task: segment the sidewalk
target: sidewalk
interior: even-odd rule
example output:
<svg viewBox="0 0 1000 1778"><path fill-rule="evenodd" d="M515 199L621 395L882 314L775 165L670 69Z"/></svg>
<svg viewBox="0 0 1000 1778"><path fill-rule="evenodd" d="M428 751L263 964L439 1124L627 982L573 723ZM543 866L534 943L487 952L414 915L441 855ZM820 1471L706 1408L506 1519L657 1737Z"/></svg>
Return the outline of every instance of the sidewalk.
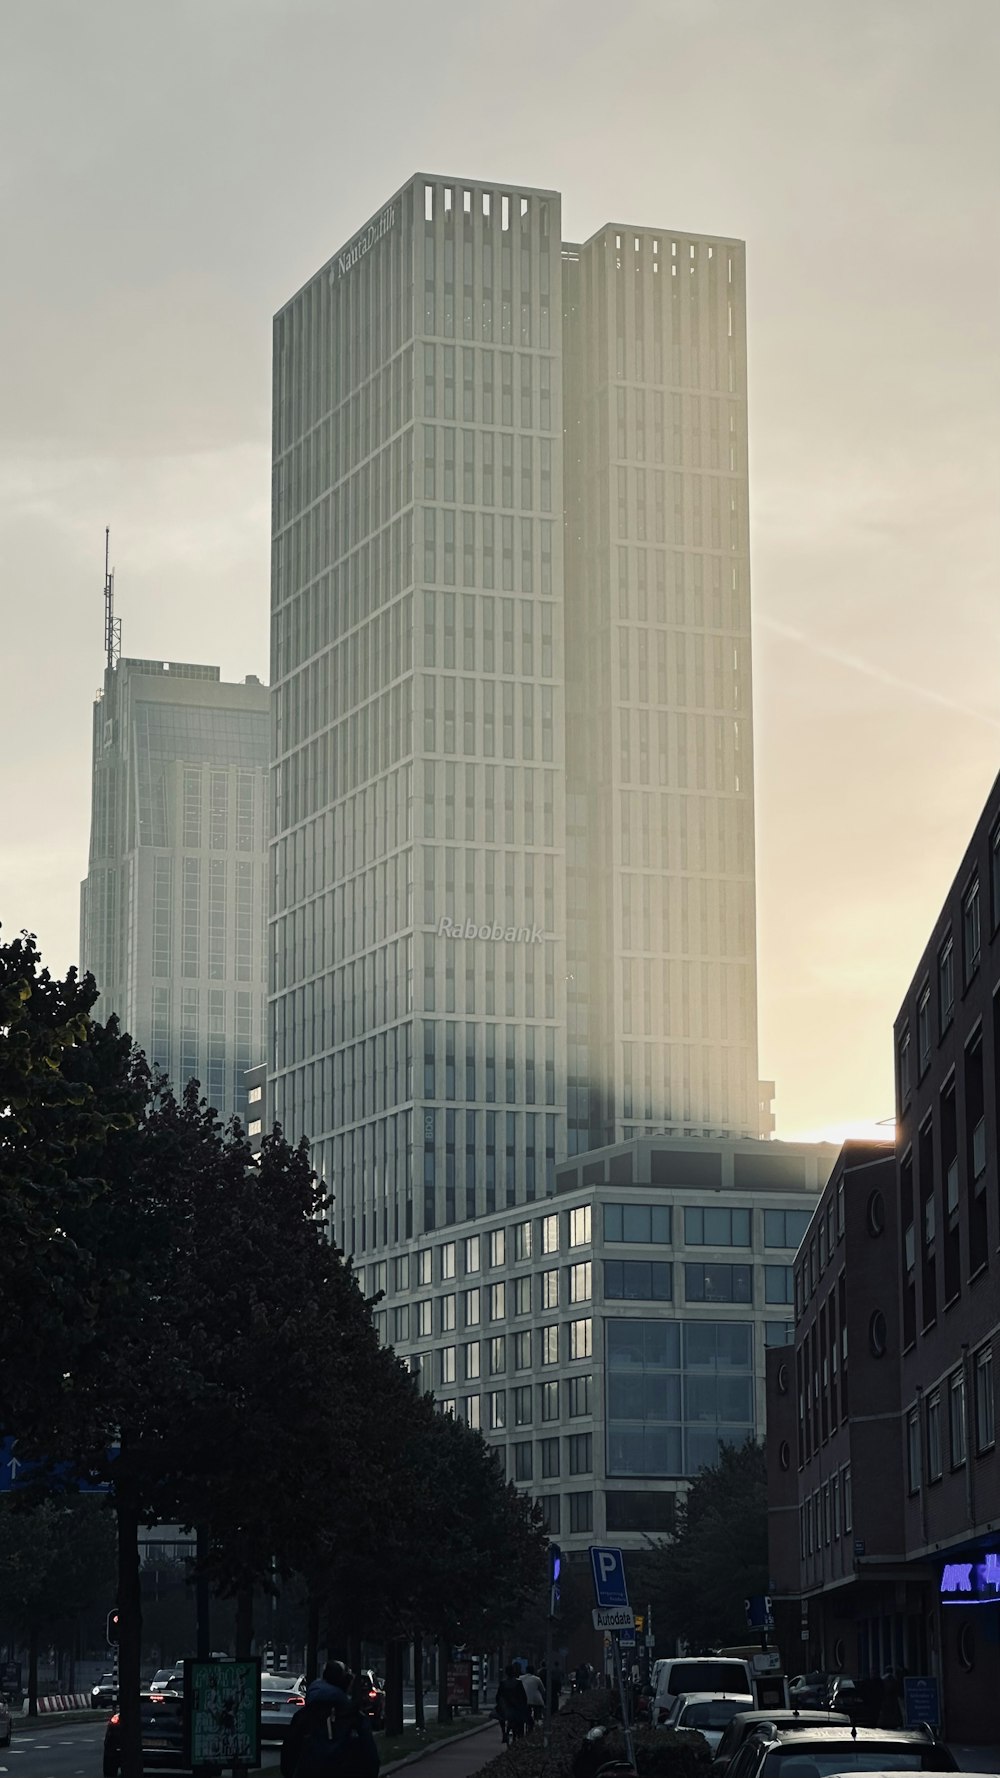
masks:
<svg viewBox="0 0 1000 1778"><path fill-rule="evenodd" d="M961 1745L948 1740L947 1744L956 1761L960 1772L968 1772L1000 1774L1000 1747L983 1745L975 1746Z"/></svg>
<svg viewBox="0 0 1000 1778"><path fill-rule="evenodd" d="M504 1750L497 1723L491 1722L480 1729L434 1743L426 1750L383 1768L383 1778L389 1773L408 1765L414 1766L415 1778L469 1778Z"/></svg>

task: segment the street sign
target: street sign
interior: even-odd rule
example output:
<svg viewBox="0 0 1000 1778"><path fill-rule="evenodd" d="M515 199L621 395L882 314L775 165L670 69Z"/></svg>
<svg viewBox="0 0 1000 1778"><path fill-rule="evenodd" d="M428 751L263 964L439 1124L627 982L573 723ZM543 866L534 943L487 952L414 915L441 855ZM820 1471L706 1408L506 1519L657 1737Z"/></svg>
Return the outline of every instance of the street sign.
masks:
<svg viewBox="0 0 1000 1778"><path fill-rule="evenodd" d="M628 1597L623 1556L620 1548L591 1546L590 1551L596 1605L601 1608L628 1607Z"/></svg>
<svg viewBox="0 0 1000 1778"><path fill-rule="evenodd" d="M619 1634L619 1639L620 1645L623 1649L636 1646L636 1631L634 1627L632 1628L623 1628Z"/></svg>
<svg viewBox="0 0 1000 1778"><path fill-rule="evenodd" d="M606 1631L634 1630L634 1615L629 1605L614 1607L594 1607L592 1613L592 1621L595 1629Z"/></svg>
<svg viewBox="0 0 1000 1778"><path fill-rule="evenodd" d="M771 1630L774 1626L772 1603L769 1595L752 1595L744 1599L747 1629Z"/></svg>
<svg viewBox="0 0 1000 1778"><path fill-rule="evenodd" d="M110 1484L105 1481L75 1478L70 1465L63 1463L46 1463L21 1458L17 1455L15 1438L0 1439L0 1494L15 1491L31 1482L87 1493L109 1491Z"/></svg>
<svg viewBox="0 0 1000 1778"><path fill-rule="evenodd" d="M904 1677L903 1683L904 1701L904 1724L909 1729L925 1722L933 1728L939 1728L941 1724L940 1691L937 1678L929 1676Z"/></svg>

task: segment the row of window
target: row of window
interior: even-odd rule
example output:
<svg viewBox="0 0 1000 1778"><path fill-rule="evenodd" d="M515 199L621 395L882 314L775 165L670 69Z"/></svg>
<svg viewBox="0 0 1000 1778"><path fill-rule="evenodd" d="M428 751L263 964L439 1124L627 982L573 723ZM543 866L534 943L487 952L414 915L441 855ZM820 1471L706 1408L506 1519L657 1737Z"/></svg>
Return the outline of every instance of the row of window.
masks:
<svg viewBox="0 0 1000 1778"><path fill-rule="evenodd" d="M810 1556L850 1535L853 1525L851 1474L850 1465L846 1465L836 1472L800 1504L800 1553L802 1557Z"/></svg>
<svg viewBox="0 0 1000 1778"><path fill-rule="evenodd" d="M423 344L423 411L425 418L480 420L487 426L518 427L525 431L553 431L553 392L552 359L532 353L513 353L473 347L457 348L428 341ZM554 379L558 393L559 376ZM456 380L460 369L461 383Z"/></svg>
<svg viewBox="0 0 1000 1778"><path fill-rule="evenodd" d="M907 1468L909 1493L916 1494L924 1483L933 1484L943 1477L947 1418L947 1445L950 1469L955 1470L966 1464L970 1441L976 1455L983 1455L995 1445L995 1409L993 1347L985 1347L972 1356L972 1423L970 1427L965 1365L953 1371L944 1384L928 1393L921 1411L920 1403L910 1409L907 1416Z"/></svg>
<svg viewBox="0 0 1000 1778"><path fill-rule="evenodd" d="M493 1389L484 1395L468 1398L476 1402L476 1413L485 1412L485 1429L496 1432L512 1427L530 1427L533 1423L550 1424L564 1418L587 1418L593 1413L593 1376L585 1373L561 1381L554 1379L536 1384L527 1383L508 1388ZM478 1382L478 1376L464 1375L449 1362L442 1363L441 1355L433 1368L416 1357L410 1360L411 1373L427 1388L439 1391L455 1384ZM486 1408L479 1409L481 1400Z"/></svg>
<svg viewBox="0 0 1000 1778"><path fill-rule="evenodd" d="M802 1250L795 1280L795 1313L799 1316L818 1288L823 1273L828 1263L833 1261L837 1246L844 1234L845 1223L844 1182L842 1177L838 1182L835 1195L831 1195L822 1214L816 1214L816 1230L809 1242ZM804 1229L797 1245L801 1245Z"/></svg>
<svg viewBox="0 0 1000 1778"><path fill-rule="evenodd" d="M968 987L979 969L982 947L982 924L980 878L977 870L966 885L961 898L961 965L963 990ZM938 948L935 972L937 996L937 1036L939 1041L949 1028L954 1017L956 986L955 935L950 925ZM921 1080L930 1065L933 1042L932 985L927 977L918 990L916 1008L916 1079ZM904 1110L911 1097L913 1082L912 1041L910 1025L908 1021L899 1036L897 1055L897 1085L900 1108ZM1000 824L999 820L992 829L989 842L990 898L991 933L995 933L1000 922Z"/></svg>

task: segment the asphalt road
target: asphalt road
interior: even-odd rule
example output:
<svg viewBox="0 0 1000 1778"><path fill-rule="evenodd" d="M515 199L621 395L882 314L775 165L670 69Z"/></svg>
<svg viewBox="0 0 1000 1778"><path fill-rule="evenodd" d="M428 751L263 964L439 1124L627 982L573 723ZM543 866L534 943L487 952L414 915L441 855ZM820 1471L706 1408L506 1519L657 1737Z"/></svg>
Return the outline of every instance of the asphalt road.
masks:
<svg viewBox="0 0 1000 1778"><path fill-rule="evenodd" d="M68 1724L62 1724L54 1717L40 1721L36 1729L16 1729L9 1749L0 1749L0 1775L9 1774L11 1778L101 1778L105 1721ZM263 1756L264 1768L277 1766L278 1748L266 1747Z"/></svg>

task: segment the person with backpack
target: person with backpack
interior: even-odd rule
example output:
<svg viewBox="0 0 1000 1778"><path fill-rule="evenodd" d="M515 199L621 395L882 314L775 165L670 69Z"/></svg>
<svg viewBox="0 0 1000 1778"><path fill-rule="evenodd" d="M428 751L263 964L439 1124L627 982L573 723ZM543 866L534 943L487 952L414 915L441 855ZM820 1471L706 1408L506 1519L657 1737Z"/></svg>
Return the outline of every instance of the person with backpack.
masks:
<svg viewBox="0 0 1000 1778"><path fill-rule="evenodd" d="M280 1766L282 1778L378 1778L380 1759L366 1712L361 1710L351 1695L353 1676L345 1663L336 1660L327 1662L322 1677L308 1686L304 1707L298 1710L287 1730L281 1747Z"/></svg>

